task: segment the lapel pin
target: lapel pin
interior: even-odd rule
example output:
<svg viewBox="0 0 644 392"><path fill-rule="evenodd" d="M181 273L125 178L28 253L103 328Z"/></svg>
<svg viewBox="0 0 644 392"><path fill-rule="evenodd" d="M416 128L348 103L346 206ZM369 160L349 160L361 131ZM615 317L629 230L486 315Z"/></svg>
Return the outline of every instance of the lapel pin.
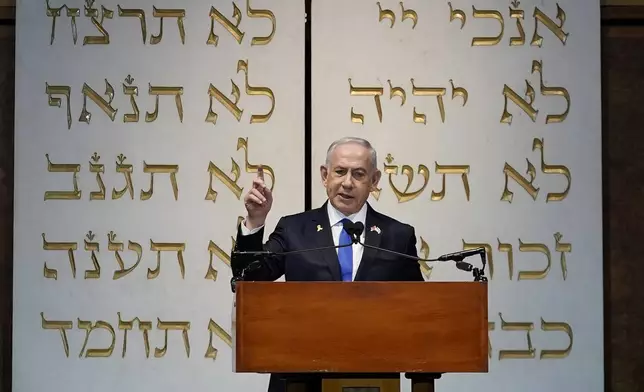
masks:
<svg viewBox="0 0 644 392"><path fill-rule="evenodd" d="M323 230L322 226L321 225L317 225L317 232L319 232Z"/></svg>
<svg viewBox="0 0 644 392"><path fill-rule="evenodd" d="M381 232L380 228L374 225L374 226L371 227L370 230L371 231L373 232L374 231L378 233L379 234L381 234Z"/></svg>

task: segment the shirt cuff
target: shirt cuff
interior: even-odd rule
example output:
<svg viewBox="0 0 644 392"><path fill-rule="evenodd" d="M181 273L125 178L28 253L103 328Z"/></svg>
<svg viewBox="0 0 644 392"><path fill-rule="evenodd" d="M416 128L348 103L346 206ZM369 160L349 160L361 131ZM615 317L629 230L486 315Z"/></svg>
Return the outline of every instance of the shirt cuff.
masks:
<svg viewBox="0 0 644 392"><path fill-rule="evenodd" d="M244 221L240 224L241 228L241 232L242 236L246 236L254 234L260 230L265 226L263 225L258 227L251 230L245 226L245 221Z"/></svg>

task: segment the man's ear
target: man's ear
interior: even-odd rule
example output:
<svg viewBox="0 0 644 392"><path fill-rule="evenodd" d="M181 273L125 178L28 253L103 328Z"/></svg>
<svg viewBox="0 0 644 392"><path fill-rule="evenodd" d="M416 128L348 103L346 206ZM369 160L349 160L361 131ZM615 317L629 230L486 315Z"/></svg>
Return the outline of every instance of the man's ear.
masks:
<svg viewBox="0 0 644 392"><path fill-rule="evenodd" d="M326 166L325 165L321 165L320 167L320 171L321 179L324 185L326 186L327 184L328 174L328 170Z"/></svg>
<svg viewBox="0 0 644 392"><path fill-rule="evenodd" d="M381 174L382 174L380 170L376 169L376 170L372 178L371 191L375 191L381 178Z"/></svg>

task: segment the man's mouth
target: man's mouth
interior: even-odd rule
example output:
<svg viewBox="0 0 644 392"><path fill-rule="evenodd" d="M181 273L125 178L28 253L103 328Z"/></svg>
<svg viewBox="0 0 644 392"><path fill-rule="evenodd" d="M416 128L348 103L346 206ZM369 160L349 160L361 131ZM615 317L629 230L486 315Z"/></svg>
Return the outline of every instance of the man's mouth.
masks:
<svg viewBox="0 0 644 392"><path fill-rule="evenodd" d="M337 194L342 198L342 199L347 200L353 199L353 196L352 196L342 193Z"/></svg>

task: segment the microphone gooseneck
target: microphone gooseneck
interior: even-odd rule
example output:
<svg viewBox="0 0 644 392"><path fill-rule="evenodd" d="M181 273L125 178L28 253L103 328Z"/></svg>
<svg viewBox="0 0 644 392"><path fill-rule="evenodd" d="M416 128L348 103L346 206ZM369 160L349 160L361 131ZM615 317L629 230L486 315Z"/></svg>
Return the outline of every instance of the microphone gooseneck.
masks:
<svg viewBox="0 0 644 392"><path fill-rule="evenodd" d="M482 247L460 251L442 255L435 259L417 257L387 249L365 244L360 241L360 237L364 231L364 224L361 222L348 222L342 225L344 229L350 237L352 242L344 245L336 245L314 248L303 249L283 252L276 252L268 250L248 251L241 251L233 250L232 255L256 257L259 259L252 262L242 269L238 276L234 276L231 280L232 291L235 292L235 286L236 282L245 280L246 274L251 271L262 267L264 257L285 256L300 253L305 253L331 249L336 249L351 246L354 244L359 244L366 248L372 249L385 252L416 261L434 262L439 261L443 262L450 261L454 261L457 269L467 272L472 272L474 277L474 281L483 282L488 281L484 274L486 263L486 255L485 248ZM482 264L481 269L475 267L471 264L463 261L466 257L480 255Z"/></svg>

